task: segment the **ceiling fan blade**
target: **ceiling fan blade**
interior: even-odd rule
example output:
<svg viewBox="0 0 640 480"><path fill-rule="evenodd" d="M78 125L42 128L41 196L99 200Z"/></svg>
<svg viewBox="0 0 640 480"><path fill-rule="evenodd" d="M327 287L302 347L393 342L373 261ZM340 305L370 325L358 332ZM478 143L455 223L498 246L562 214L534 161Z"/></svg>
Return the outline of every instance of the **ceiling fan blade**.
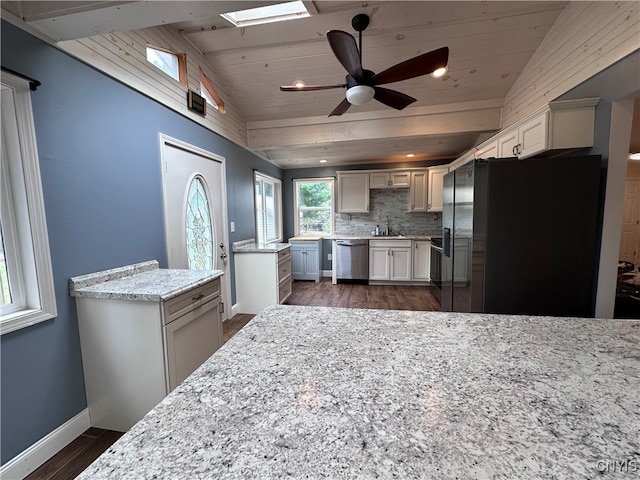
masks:
<svg viewBox="0 0 640 480"><path fill-rule="evenodd" d="M337 116L341 115L347 111L351 105L347 100L346 97L329 115L329 117L333 116Z"/></svg>
<svg viewBox="0 0 640 480"><path fill-rule="evenodd" d="M347 84L332 84L328 85L307 85L299 87L295 85L286 85L280 86L280 91L310 91L331 89L340 88L346 88Z"/></svg>
<svg viewBox="0 0 640 480"><path fill-rule="evenodd" d="M410 104L416 101L416 99L403 93L385 88L381 87L374 87L375 92L374 99L388 106L398 110L401 110Z"/></svg>
<svg viewBox="0 0 640 480"><path fill-rule="evenodd" d="M432 73L436 69L446 66L448 61L449 50L447 46L439 49L417 56L393 66L377 74L373 78L374 85L379 85L396 82Z"/></svg>
<svg viewBox="0 0 640 480"><path fill-rule="evenodd" d="M363 79L364 73L361 64L361 60L357 45L354 37L346 32L338 30L331 30L327 32L327 39L334 54L338 60L350 75L356 79Z"/></svg>

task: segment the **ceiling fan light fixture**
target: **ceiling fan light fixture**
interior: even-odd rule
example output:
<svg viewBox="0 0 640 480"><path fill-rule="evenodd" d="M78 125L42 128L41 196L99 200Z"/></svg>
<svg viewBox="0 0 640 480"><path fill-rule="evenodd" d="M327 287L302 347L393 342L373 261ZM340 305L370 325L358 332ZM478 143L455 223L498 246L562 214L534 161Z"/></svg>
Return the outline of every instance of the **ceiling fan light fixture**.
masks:
<svg viewBox="0 0 640 480"><path fill-rule="evenodd" d="M640 160L640 152L636 153L630 153L628 157L630 161L631 160Z"/></svg>
<svg viewBox="0 0 640 480"><path fill-rule="evenodd" d="M304 88L307 85L305 81L303 80L296 80L294 83L295 87L299 88L300 89Z"/></svg>
<svg viewBox="0 0 640 480"><path fill-rule="evenodd" d="M353 105L362 105L367 103L373 99L375 91L372 87L365 85L357 85L348 89L346 93L346 98L349 103Z"/></svg>
<svg viewBox="0 0 640 480"><path fill-rule="evenodd" d="M440 78L444 76L447 72L448 70L447 66L443 66L445 67L441 67L433 71L430 75L433 78Z"/></svg>

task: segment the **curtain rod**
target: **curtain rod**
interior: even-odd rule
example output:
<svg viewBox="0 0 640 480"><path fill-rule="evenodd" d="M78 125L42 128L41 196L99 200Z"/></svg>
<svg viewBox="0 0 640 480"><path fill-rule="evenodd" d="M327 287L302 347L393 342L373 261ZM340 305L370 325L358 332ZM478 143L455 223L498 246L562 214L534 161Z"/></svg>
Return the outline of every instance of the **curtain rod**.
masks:
<svg viewBox="0 0 640 480"><path fill-rule="evenodd" d="M34 91L38 90L37 89L41 84L41 82L37 80L25 75L15 71L6 67L2 66L1 69L6 72L21 78L25 80L29 81L30 90Z"/></svg>

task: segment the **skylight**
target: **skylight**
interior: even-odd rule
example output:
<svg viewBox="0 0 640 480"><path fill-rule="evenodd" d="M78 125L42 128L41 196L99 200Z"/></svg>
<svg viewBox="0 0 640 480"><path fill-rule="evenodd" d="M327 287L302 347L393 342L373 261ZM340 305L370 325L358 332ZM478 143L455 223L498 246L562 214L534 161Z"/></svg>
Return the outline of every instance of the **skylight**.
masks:
<svg viewBox="0 0 640 480"><path fill-rule="evenodd" d="M238 11L225 13L220 15L233 24L238 27L268 23L307 17L310 16L301 0L295 1Z"/></svg>

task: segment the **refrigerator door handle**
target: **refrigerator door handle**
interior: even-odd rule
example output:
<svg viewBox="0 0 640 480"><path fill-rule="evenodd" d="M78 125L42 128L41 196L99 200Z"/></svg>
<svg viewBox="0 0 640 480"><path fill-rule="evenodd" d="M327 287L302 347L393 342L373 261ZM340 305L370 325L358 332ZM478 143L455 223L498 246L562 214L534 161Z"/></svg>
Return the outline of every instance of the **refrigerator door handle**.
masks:
<svg viewBox="0 0 640 480"><path fill-rule="evenodd" d="M450 257L450 253L451 233L451 229L449 228L444 228L443 231L443 254L448 257Z"/></svg>

